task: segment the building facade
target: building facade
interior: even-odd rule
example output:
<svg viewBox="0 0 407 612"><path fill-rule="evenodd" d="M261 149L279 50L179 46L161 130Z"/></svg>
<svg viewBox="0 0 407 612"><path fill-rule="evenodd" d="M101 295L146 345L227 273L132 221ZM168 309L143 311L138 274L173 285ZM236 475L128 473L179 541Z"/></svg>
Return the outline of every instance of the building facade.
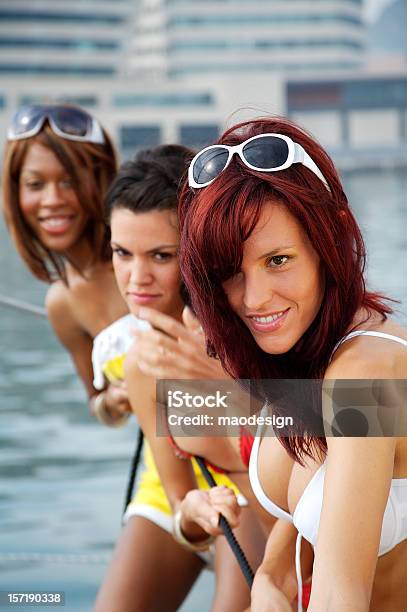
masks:
<svg viewBox="0 0 407 612"><path fill-rule="evenodd" d="M46 76L63 77L119 77L125 70L124 64L128 56L127 43L135 12L135 0L57 0L2 0L0 7L0 75L9 76L19 75L30 78Z"/></svg>
<svg viewBox="0 0 407 612"><path fill-rule="evenodd" d="M5 139L7 123L15 109L26 103L60 101L78 103L95 114L112 134L123 156L127 158L140 148L166 142L181 142L194 148L212 143L227 126L249 117L271 114L288 114L312 132L343 167L407 163L407 64L401 64L390 73L389 66L368 65L363 62L363 26L360 0L257 0L250 2L238 0L130 0L3 0L0 6L0 132Z"/></svg>
<svg viewBox="0 0 407 612"><path fill-rule="evenodd" d="M249 2L245 0L146 0L139 0L130 64L131 71L138 75L159 78L205 77L205 75L238 75L255 72L261 74L277 71L287 73L303 74L312 71L338 71L359 68L363 60L365 30L362 13L362 0L256 0Z"/></svg>

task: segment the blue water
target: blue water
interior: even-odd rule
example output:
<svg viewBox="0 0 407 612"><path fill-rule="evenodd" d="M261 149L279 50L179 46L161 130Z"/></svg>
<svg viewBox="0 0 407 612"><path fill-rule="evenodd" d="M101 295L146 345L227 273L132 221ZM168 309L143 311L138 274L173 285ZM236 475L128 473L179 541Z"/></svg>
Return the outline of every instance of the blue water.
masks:
<svg viewBox="0 0 407 612"><path fill-rule="evenodd" d="M65 590L65 612L89 612L106 566L106 561L119 532L121 511L130 457L135 443L136 427L134 423L123 429L111 430L101 426L88 415L84 393L68 357L52 335L47 320L0 307L0 534L0 591ZM398 319L407 324L407 177L400 172L354 174L345 179L347 193L364 232L369 252L368 275L370 285L400 300ZM35 304L43 304L45 286L33 280L19 260L2 224L0 224L0 294L19 298ZM213 578L206 571L183 608L183 612L204 612L209 609ZM8 553L25 554L34 553L62 555L66 558L42 557L38 560L9 560ZM70 561L66 556L70 553L84 556Z"/></svg>

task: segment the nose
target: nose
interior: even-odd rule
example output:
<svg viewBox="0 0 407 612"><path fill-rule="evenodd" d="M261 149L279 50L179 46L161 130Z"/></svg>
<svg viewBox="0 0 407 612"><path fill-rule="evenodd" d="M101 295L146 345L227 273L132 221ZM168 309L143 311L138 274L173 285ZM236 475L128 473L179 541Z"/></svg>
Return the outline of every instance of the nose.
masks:
<svg viewBox="0 0 407 612"><path fill-rule="evenodd" d="M43 200L42 204L45 206L51 206L60 205L64 203L63 197L60 189L57 183L51 182L47 184L47 185L45 190L43 194Z"/></svg>
<svg viewBox="0 0 407 612"><path fill-rule="evenodd" d="M142 286L151 284L153 281L153 276L150 267L149 263L143 258L133 257L133 261L131 263L130 278L130 282L132 286L136 288Z"/></svg>
<svg viewBox="0 0 407 612"><path fill-rule="evenodd" d="M260 274L246 274L245 277L243 300L246 311L259 312L271 301L273 294L273 290L270 284L270 279L266 279Z"/></svg>

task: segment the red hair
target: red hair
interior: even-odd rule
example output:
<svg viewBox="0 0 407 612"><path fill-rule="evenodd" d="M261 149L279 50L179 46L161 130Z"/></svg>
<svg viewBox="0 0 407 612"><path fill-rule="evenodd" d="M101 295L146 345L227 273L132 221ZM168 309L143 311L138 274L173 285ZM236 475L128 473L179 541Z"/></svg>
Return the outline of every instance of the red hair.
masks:
<svg viewBox="0 0 407 612"><path fill-rule="evenodd" d="M328 182L329 188L308 168L298 162L282 172L264 173L251 170L236 156L227 168L206 188L193 190L184 184L180 199L179 212L181 235L180 263L183 275L191 297L191 302L208 340L208 353L218 356L223 366L234 378L251 379L270 379L283 378L314 379L323 378L335 345L346 333L360 307L377 312L384 318L393 310L383 302L384 296L366 291L364 275L366 253L361 232L350 209L337 172L330 157L310 135L286 118L272 117L253 120L238 124L225 132L217 142L229 145L236 145L253 136L266 133L280 133L288 136L303 147L317 165ZM325 284L324 296L318 314L295 347L282 356L269 355L260 349L246 326L230 307L222 286L223 282L239 270L243 256L244 243L255 227L263 206L271 199L281 202L300 224L320 258ZM324 438L310 439L305 425L294 436L280 439L290 454L301 462L303 454L310 454L310 444L323 452L327 451Z"/></svg>

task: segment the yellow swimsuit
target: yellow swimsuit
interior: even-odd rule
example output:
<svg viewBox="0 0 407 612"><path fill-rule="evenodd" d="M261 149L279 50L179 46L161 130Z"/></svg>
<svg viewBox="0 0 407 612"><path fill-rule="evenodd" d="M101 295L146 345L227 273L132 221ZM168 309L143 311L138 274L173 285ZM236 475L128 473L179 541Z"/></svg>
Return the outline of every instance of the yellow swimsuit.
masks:
<svg viewBox="0 0 407 612"><path fill-rule="evenodd" d="M150 325L132 315L126 315L102 331L94 338L92 358L94 373L94 387L101 390L105 385L105 379L113 382L124 379L123 370L124 357L133 341L131 329L148 329ZM144 451L144 468L139 479L136 495L128 506L125 516L125 520L135 515L145 517L167 531L172 533L172 511L160 479L150 447L145 442ZM218 485L224 485L230 487L238 495L239 491L225 474L216 473L210 470ZM192 460L194 470L199 488L207 490L208 486L196 462Z"/></svg>

